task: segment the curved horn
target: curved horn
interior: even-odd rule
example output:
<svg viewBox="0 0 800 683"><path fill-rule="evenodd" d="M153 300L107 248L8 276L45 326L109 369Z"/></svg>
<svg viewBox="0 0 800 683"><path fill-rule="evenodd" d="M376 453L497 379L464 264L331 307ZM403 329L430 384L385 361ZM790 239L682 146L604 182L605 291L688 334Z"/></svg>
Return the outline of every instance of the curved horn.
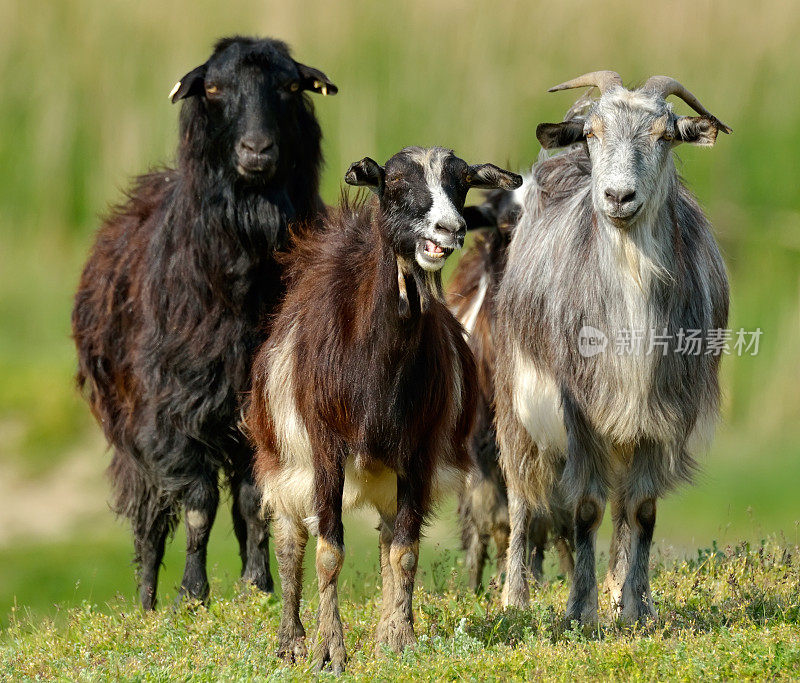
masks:
<svg viewBox="0 0 800 683"><path fill-rule="evenodd" d="M604 70L587 73L571 80L549 88L548 92L554 92L562 90L584 87L598 87L602 94L614 86L622 86L622 79L620 75L614 71Z"/></svg>
<svg viewBox="0 0 800 683"><path fill-rule="evenodd" d="M732 132L732 129L718 119L705 108L693 94L689 91L679 82L671 77L663 76L652 76L647 80L642 88L658 94L665 98L671 95L675 95L685 102L698 113L709 118L716 123L719 129L728 134Z"/></svg>

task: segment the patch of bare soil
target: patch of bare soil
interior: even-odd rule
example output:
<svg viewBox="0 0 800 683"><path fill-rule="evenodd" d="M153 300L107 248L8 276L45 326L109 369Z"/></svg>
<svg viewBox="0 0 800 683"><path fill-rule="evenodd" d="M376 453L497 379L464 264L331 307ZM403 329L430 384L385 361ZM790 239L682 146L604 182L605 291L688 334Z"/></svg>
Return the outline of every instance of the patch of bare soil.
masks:
<svg viewBox="0 0 800 683"><path fill-rule="evenodd" d="M110 513L108 507L108 486L103 475L107 462L104 443L99 435L92 435L81 447L63 456L55 467L44 475L33 478L24 474L11 462L0 462L0 547L17 539L34 540L46 540L55 539L75 528L95 519L106 521Z"/></svg>

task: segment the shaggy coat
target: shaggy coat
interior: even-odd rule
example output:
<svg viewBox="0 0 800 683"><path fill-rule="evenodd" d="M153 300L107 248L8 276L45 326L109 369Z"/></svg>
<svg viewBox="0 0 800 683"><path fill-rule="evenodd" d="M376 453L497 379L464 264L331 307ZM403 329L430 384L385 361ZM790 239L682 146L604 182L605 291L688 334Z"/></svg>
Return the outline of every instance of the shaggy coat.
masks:
<svg viewBox="0 0 800 683"><path fill-rule="evenodd" d="M273 95L275 74L294 73L299 83L309 68L292 61L286 45L277 41L235 38L219 41L209 62L187 74L173 91L174 99L182 99L177 167L138 177L127 197L103 222L79 282L72 318L79 363L77 381L114 452L108 473L114 488L113 509L132 523L143 606L154 607L158 572L167 535L176 524L181 506L186 509L187 563L180 591L204 600L208 592L205 565L206 545L218 504L217 472L223 468L232 483L234 528L240 544L244 577L263 590L273 589L268 563L267 536L251 474L252 449L238 427L241 396L248 390L253 353L265 337L265 322L282 294L281 269L273 255L286 244L290 220L312 220L323 207L318 194L321 133L310 102L302 93ZM275 143L264 153L267 137Z"/></svg>
<svg viewBox="0 0 800 683"><path fill-rule="evenodd" d="M254 362L252 397L246 420L257 447L255 474L263 489L264 503L273 513L284 602L279 638L280 655L294 660L305 655L304 631L299 615L303 552L309 532L318 534L316 558L320 598L317 664L341 672L346 658L335 586L345 553L341 512L367 504L380 513L380 546L384 607L375 639L399 651L414 641L411 603L421 530L439 494L458 485L470 462L464 445L475 409L475 366L459 325L441 299L441 269L447 254L464 242L464 221L460 214L468 188L514 184L518 177L490 166L470 167L447 150L408 148L389 159L384 169L368 158L350 167L347 183L371 186L380 201L348 203L327 220L323 232L299 236L287 262L287 295L277 315L270 338Z"/></svg>
<svg viewBox="0 0 800 683"><path fill-rule="evenodd" d="M705 345L695 354L681 349L686 331L697 330L704 339L727 324L728 286L723 262L703 211L675 173L671 148L680 141L709 145L724 126L712 117L676 117L657 90L626 91L616 76L589 113L585 123L542 124L537 132L545 148L584 142L537 164L523 202L524 210L510 246L507 266L497 297L497 424L503 470L507 478L512 532L504 603L521 606L527 603L522 532L530 505L545 507L548 493L559 482L575 513L576 569L566 616L590 624L597 619L597 590L594 574L594 541L607 496L611 498L614 527L608 583L613 603L624 620L633 621L654 616L647 569L654 524L656 499L680 482L688 480L695 466L693 455L716 418L719 400L719 355ZM595 337L597 354L580 345L586 335Z"/></svg>
<svg viewBox="0 0 800 683"><path fill-rule="evenodd" d="M495 353L494 343L495 307L494 299L505 267L508 245L521 208L519 199L525 192L525 184L512 192L497 190L490 192L482 205L466 207L465 216L468 230L489 227L476 233L473 245L459 261L448 289L448 305L463 325L468 344L474 355L478 372L478 392L476 418L468 439L468 448L473 464L459 497L459 515L470 588L480 590L489 541L495 542L498 577L505 569L509 530L506 484L499 465L494 419L494 391ZM549 513L538 511L533 514L528 532L528 566L538 582L543 579L543 557L549 534L553 533L562 571L568 574L572 569L572 527L571 516L554 492L549 501Z"/></svg>
<svg viewBox="0 0 800 683"><path fill-rule="evenodd" d="M368 502L379 511L395 515L397 475L414 479L419 492L417 515L428 517L435 491L457 480L468 464L464 443L474 410L474 400L464 387L475 385L475 366L457 322L439 298L432 297L424 314L420 309L420 294L413 278L406 285L412 315L406 318L399 313L398 266L375 203L358 203L332 215L319 235L309 234L297 239L287 259L288 290L267 343L260 349L254 364L253 388L247 423L257 443L256 476L264 487L265 502L278 515L290 515L303 519L313 532L324 536L331 520L318 518L315 507L316 487L326 484L314 478L344 465L343 510Z"/></svg>

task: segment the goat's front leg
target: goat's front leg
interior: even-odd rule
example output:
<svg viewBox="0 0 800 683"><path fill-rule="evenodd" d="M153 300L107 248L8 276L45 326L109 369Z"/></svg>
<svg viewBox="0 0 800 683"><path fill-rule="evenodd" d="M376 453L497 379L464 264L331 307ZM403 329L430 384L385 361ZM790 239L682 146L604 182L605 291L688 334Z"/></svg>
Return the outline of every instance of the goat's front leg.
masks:
<svg viewBox="0 0 800 683"><path fill-rule="evenodd" d="M412 602L414 585L419 556L419 543L424 510L428 494L427 485L416 473L405 476L398 476L397 484L398 500L394 532L389 552L389 561L392 572L394 587L394 600L390 614L381 635L381 642L388 644L394 651L399 652L416 642L413 626Z"/></svg>
<svg viewBox="0 0 800 683"><path fill-rule="evenodd" d="M138 568L138 577L141 603L144 609L149 611L155 609L158 577L165 550L165 545L176 511L173 507L155 512L151 521L146 520L147 515L141 515L133 524L135 551ZM148 512L157 506L157 494L148 492L142 505Z"/></svg>
<svg viewBox="0 0 800 683"><path fill-rule="evenodd" d="M206 568L207 554L207 547L213 523L216 515L219 499L218 485L215 479L201 478L190 486L184 496L185 523L186 529L186 561L178 599L186 596L205 602L210 594Z"/></svg>
<svg viewBox="0 0 800 683"><path fill-rule="evenodd" d="M598 592L595 562L596 534L604 513L605 503L605 491L603 473L607 466L607 454L604 445L574 400L566 392L562 399L564 410L564 419L568 437L567 457L563 478L565 490L571 492L574 502L575 566L567 605L566 618L568 622L576 620L586 627L596 627L598 616Z"/></svg>
<svg viewBox="0 0 800 683"><path fill-rule="evenodd" d="M529 507L523 496L509 485L508 498L510 529L510 536L507 554L507 564L506 579L502 595L502 602L504 607L527 608L529 604L529 590L526 567L526 558L528 542L528 532L530 512Z"/></svg>
<svg viewBox="0 0 800 683"><path fill-rule="evenodd" d="M597 624L598 614L598 595L595 562L596 533L603 516L603 501L594 496L584 495L575 507L575 544L576 548L575 565L567 606L566 617L567 621L578 620L583 626L593 627Z"/></svg>
<svg viewBox="0 0 800 683"><path fill-rule="evenodd" d="M645 622L656 618L657 614L652 599L649 578L649 560L656 515L656 498L648 497L633 502L628 506L628 521L631 531L630 535L631 545L630 555L631 559L629 571L622 587L622 600L620 616L625 623Z"/></svg>
<svg viewBox="0 0 800 683"><path fill-rule="evenodd" d="M344 457L337 453L334 459L318 461L315 470L315 494L319 533L316 550L316 568L320 601L318 615L318 632L314 655L317 669L321 670L329 663L334 674L343 673L346 657L342 624L339 611L337 585L344 558L344 545L342 515L342 502L344 482Z"/></svg>
<svg viewBox="0 0 800 683"><path fill-rule="evenodd" d="M657 615L652 599L649 580L649 561L656 516L656 498L663 493L664 480L663 469L667 467L667 459L660 444L645 439L636 446L625 486L624 510L630 538L629 565L622 587L619 614L623 622L630 624L655 619Z"/></svg>
<svg viewBox="0 0 800 683"><path fill-rule="evenodd" d="M282 612L278 635L278 656L290 662L298 662L306 657L307 651L305 640L306 633L299 616L300 601L302 593L303 561L308 535L307 529L301 520L281 515L276 518L273 526L275 537L275 546L282 591Z"/></svg>

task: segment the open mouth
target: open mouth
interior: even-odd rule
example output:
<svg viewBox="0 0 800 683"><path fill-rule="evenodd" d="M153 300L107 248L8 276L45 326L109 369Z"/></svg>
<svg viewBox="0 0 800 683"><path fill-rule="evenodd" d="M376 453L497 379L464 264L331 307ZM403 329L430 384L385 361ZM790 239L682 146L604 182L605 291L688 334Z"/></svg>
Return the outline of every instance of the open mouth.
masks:
<svg viewBox="0 0 800 683"><path fill-rule="evenodd" d="M430 240L426 240L423 249L423 253L428 257L434 259L442 259L447 257L452 251L452 249L446 249Z"/></svg>
<svg viewBox="0 0 800 683"><path fill-rule="evenodd" d="M446 259L454 250L452 247L445 247L429 239L417 243L417 262L424 268L428 270L438 270L443 266Z"/></svg>

